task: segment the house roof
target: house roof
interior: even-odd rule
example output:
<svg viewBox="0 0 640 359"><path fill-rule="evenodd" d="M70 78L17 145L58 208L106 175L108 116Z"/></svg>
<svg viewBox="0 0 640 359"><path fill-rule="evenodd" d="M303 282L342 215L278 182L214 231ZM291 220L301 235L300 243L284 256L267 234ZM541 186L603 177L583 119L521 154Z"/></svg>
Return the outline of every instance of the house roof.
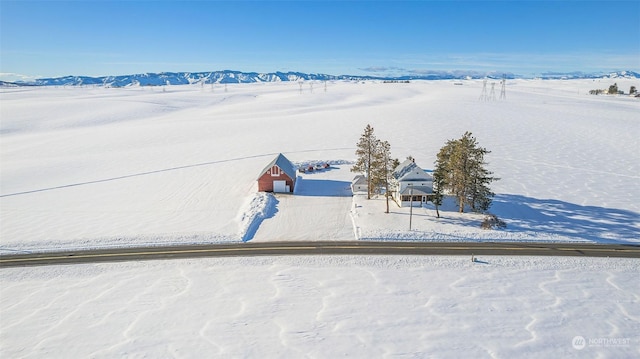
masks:
<svg viewBox="0 0 640 359"><path fill-rule="evenodd" d="M423 186L408 186L399 194L404 195L412 195L416 196L423 195L428 195L433 194L433 191L431 187Z"/></svg>
<svg viewBox="0 0 640 359"><path fill-rule="evenodd" d="M280 152L262 171L259 177L263 176L272 166L276 165L288 176L293 180L297 179L296 178L296 170L292 163Z"/></svg>
<svg viewBox="0 0 640 359"><path fill-rule="evenodd" d="M392 174L394 178L398 179L404 175L412 166L416 166L414 161L411 159L407 159L400 164L394 169L393 174Z"/></svg>
<svg viewBox="0 0 640 359"><path fill-rule="evenodd" d="M363 185L367 184L366 177L362 175L356 175L352 181L352 185Z"/></svg>
<svg viewBox="0 0 640 359"><path fill-rule="evenodd" d="M432 181L432 176L427 173L421 168L411 159L407 159L398 166L396 168L393 173L393 177L398 181Z"/></svg>

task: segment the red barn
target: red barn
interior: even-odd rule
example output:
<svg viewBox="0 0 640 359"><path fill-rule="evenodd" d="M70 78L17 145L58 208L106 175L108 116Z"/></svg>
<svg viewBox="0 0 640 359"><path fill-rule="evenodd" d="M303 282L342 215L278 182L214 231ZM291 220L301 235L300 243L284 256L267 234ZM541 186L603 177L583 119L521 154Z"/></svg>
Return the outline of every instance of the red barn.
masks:
<svg viewBox="0 0 640 359"><path fill-rule="evenodd" d="M276 158L265 167L258 178L258 191L265 192L288 192L292 193L294 189L296 177L296 170L292 163L283 155L279 154Z"/></svg>

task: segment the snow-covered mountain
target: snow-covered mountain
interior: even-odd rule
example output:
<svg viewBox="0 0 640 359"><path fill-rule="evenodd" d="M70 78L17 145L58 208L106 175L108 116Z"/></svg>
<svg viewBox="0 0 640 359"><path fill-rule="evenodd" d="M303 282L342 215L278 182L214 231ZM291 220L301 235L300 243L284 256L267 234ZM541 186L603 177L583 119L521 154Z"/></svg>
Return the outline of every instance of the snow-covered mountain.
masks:
<svg viewBox="0 0 640 359"><path fill-rule="evenodd" d="M620 71L616 72L611 73L607 76L605 77L612 78L640 78L640 73L635 72L631 71Z"/></svg>
<svg viewBox="0 0 640 359"><path fill-rule="evenodd" d="M284 72L266 73L246 72L227 70L222 71L204 72L169 72L97 77L77 76L70 76L54 78L43 78L35 80L35 84L44 86L57 85L99 85L113 87L122 87L135 85L146 86L178 85L199 83L206 84L218 83L222 84L227 83L245 83L268 82L294 81L307 80L333 80L352 79L357 77L351 76L337 76L322 74L311 74L296 72Z"/></svg>
<svg viewBox="0 0 640 359"><path fill-rule="evenodd" d="M581 79L604 78L640 78L640 73L632 71L627 70L625 71L620 71L605 73L586 73L578 71L572 72L548 72L542 73L539 78L544 79Z"/></svg>
<svg viewBox="0 0 640 359"><path fill-rule="evenodd" d="M134 85L147 86L176 85L199 83L209 84L214 83L244 83L267 82L293 81L306 80L330 80L348 78L343 76L336 76L317 74L308 74L295 72L281 73L283 72L267 73L245 72L227 70L222 71L206 72L169 72L97 77L77 76L70 76L54 78L44 78L38 79L34 82L39 85L101 85L115 87L121 87Z"/></svg>
<svg viewBox="0 0 640 359"><path fill-rule="evenodd" d="M470 71L434 71L402 76L370 76L314 74L295 72L282 72L264 73L224 70L209 72L167 72L95 77L83 76L70 76L51 78L41 78L31 82L19 82L15 83L3 82L0 86L21 85L55 86L66 85L96 85L110 87L177 85L199 83L208 84L272 82L317 80L322 81L345 80L436 80L459 79L504 78L511 79L527 77L509 73ZM640 78L640 73L632 71L619 71L611 73L553 72L542 73L538 78L547 79L574 79L597 78Z"/></svg>

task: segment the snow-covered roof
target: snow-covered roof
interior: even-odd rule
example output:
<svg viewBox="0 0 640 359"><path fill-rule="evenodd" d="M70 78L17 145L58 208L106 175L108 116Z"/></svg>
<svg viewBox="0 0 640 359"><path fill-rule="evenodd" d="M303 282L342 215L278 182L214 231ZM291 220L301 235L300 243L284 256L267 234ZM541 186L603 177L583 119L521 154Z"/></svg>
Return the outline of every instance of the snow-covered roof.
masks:
<svg viewBox="0 0 640 359"><path fill-rule="evenodd" d="M276 165L287 175L293 180L297 179L296 178L296 170L292 163L281 153L269 163L261 172L259 178L265 173L272 167Z"/></svg>
<svg viewBox="0 0 640 359"><path fill-rule="evenodd" d="M416 166L414 161L411 159L406 159L405 161L400 164L394 169L393 173L393 177L397 179L401 177L409 170L414 166Z"/></svg>
<svg viewBox="0 0 640 359"><path fill-rule="evenodd" d="M352 185L364 185L368 182L366 182L366 177L362 175L356 175L352 181Z"/></svg>
<svg viewBox="0 0 640 359"><path fill-rule="evenodd" d="M431 187L423 186L408 186L399 194L404 195L428 195L433 194L433 190Z"/></svg>
<svg viewBox="0 0 640 359"><path fill-rule="evenodd" d="M407 159L398 166L396 168L393 173L393 177L398 181L432 181L432 176L427 173L421 168L411 159Z"/></svg>

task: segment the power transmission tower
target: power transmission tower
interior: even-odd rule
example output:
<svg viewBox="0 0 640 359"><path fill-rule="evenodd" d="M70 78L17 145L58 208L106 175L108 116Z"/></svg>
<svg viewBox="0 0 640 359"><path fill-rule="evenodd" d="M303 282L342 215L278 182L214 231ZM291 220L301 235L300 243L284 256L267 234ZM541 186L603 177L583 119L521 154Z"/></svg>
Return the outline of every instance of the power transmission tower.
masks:
<svg viewBox="0 0 640 359"><path fill-rule="evenodd" d="M506 101L506 77L504 74L501 83L501 88L500 99L505 99Z"/></svg>
<svg viewBox="0 0 640 359"><path fill-rule="evenodd" d="M493 102L494 101L496 100L495 87L495 82L493 82L491 83L490 98Z"/></svg>
<svg viewBox="0 0 640 359"><path fill-rule="evenodd" d="M484 101L486 101L488 98L487 91L486 86L487 88L487 79L484 79L483 81L483 85L482 92L480 96L479 100Z"/></svg>

